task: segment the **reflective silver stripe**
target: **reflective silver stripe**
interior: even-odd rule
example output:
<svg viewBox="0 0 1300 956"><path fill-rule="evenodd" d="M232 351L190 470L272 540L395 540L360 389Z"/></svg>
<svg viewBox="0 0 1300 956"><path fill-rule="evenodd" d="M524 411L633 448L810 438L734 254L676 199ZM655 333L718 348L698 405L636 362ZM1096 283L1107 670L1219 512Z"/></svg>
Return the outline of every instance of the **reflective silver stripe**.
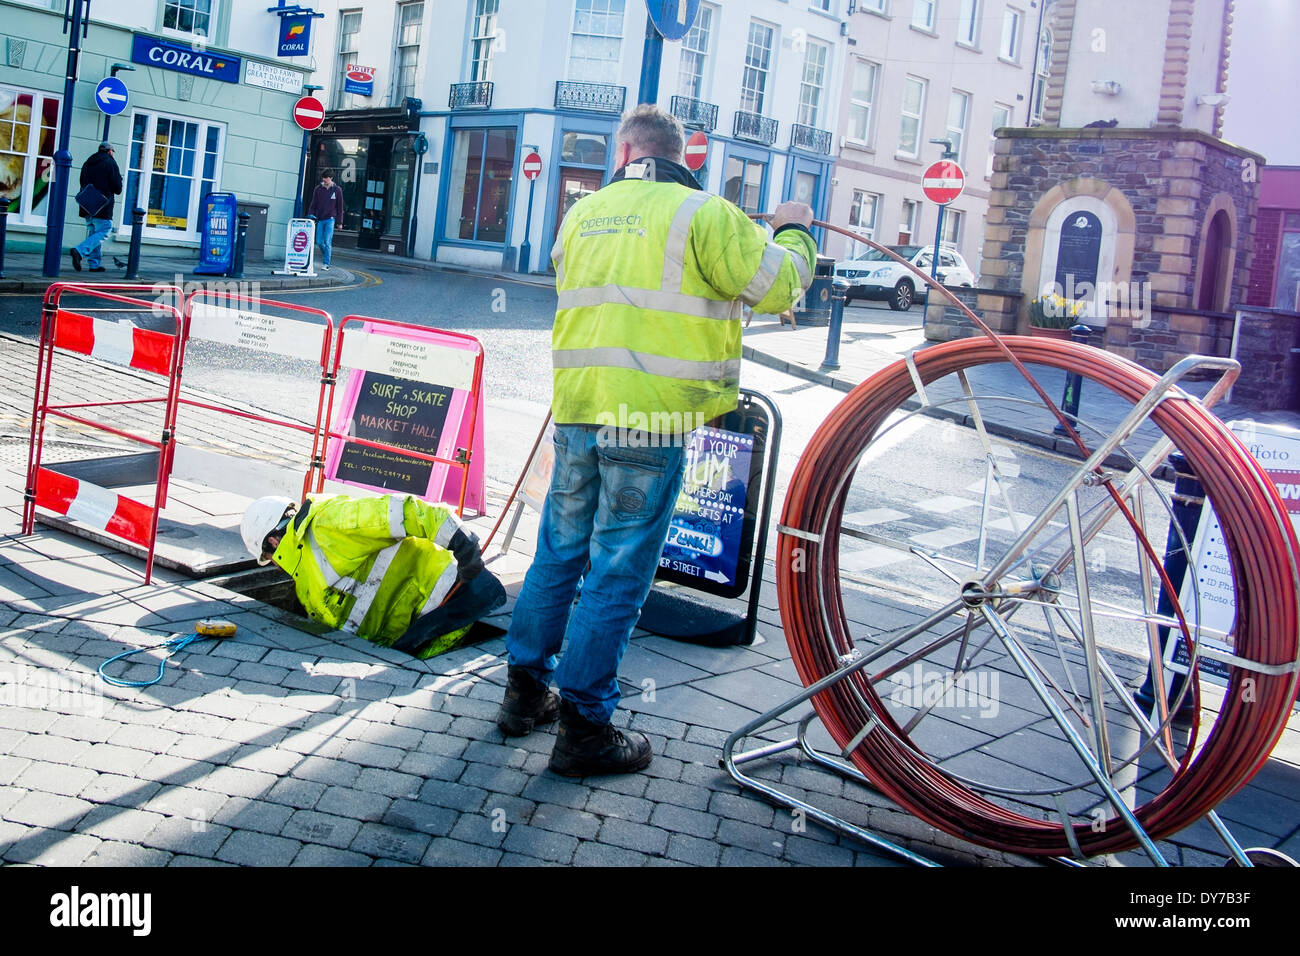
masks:
<svg viewBox="0 0 1300 956"><path fill-rule="evenodd" d="M400 542L384 549L376 555L367 579L354 588L352 593L356 600L348 619L348 628L354 631L359 629L379 588L401 545Z"/></svg>
<svg viewBox="0 0 1300 956"><path fill-rule="evenodd" d="M390 536L398 541L406 536L404 513L405 497L389 496L389 505Z"/></svg>
<svg viewBox="0 0 1300 956"><path fill-rule="evenodd" d="M463 527L462 523L456 515L449 513L436 533L434 541L436 545L445 549L449 547L451 540L455 533Z"/></svg>
<svg viewBox="0 0 1300 956"><path fill-rule="evenodd" d="M562 284L564 277L563 263L564 251L561 240L562 230L558 235L551 251L551 256L555 270L557 287Z"/></svg>
<svg viewBox="0 0 1300 956"><path fill-rule="evenodd" d="M755 306L765 298L779 277L779 273L787 255L787 250L774 243L768 243L762 256L758 270L740 295L740 299L750 305ZM798 258L797 254L790 252L791 257Z"/></svg>
<svg viewBox="0 0 1300 956"><path fill-rule="evenodd" d="M804 290L808 289L812 281L812 275L808 264L801 253L790 249L790 255L800 279L801 286Z"/></svg>
<svg viewBox="0 0 1300 956"><path fill-rule="evenodd" d="M419 617L441 606L447 595L456 582L458 571L458 566L453 560L441 574L428 598L418 613Z"/></svg>
<svg viewBox="0 0 1300 956"><path fill-rule="evenodd" d="M557 310L597 307L604 305L629 305L639 309L668 312L721 320L739 319L741 307L734 301L716 300L674 292L638 288L611 284L605 286L559 291Z"/></svg>
<svg viewBox="0 0 1300 956"><path fill-rule="evenodd" d="M345 588L338 588L339 583L348 576L337 573L326 557L314 534L314 529L309 528L306 537L312 549L313 555L325 581L327 587L345 591L350 593L355 584Z"/></svg>
<svg viewBox="0 0 1300 956"><path fill-rule="evenodd" d="M670 226L667 240L661 286L664 291L673 292L680 292L682 286L684 262L690 233L690 225L694 216L710 197L708 193L694 192L678 207Z"/></svg>
<svg viewBox="0 0 1300 956"><path fill-rule="evenodd" d="M555 369L574 369L600 366L635 370L658 376L700 381L738 380L741 367L740 359L715 362L685 360L614 347L560 350L553 351L553 364Z"/></svg>

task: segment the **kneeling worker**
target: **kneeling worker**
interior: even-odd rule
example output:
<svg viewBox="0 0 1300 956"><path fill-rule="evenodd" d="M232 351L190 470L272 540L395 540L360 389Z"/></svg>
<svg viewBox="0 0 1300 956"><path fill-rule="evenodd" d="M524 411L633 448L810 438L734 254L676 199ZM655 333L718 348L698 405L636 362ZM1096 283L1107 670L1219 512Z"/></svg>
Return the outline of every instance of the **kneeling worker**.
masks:
<svg viewBox="0 0 1300 956"><path fill-rule="evenodd" d="M248 507L241 524L242 540L261 565L273 562L293 577L296 594L310 618L334 628L351 631L372 642L426 658L451 650L475 621L505 603L505 588L483 565L477 538L466 530L450 509L409 496L308 495L301 506L283 496L262 497ZM458 581L461 586L447 599Z"/></svg>

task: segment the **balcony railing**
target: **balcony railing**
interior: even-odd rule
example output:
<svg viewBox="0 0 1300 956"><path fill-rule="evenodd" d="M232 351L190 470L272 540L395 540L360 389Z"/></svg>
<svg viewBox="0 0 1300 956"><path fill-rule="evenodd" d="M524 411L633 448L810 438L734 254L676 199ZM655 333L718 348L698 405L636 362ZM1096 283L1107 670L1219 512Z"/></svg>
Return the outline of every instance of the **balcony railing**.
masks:
<svg viewBox="0 0 1300 956"><path fill-rule="evenodd" d="M556 83L555 109L572 109L619 114L623 111L626 95L626 87L607 84L586 83L566 81L560 81Z"/></svg>
<svg viewBox="0 0 1300 956"><path fill-rule="evenodd" d="M832 134L828 131L800 124L792 124L791 147L828 155L831 153L833 140Z"/></svg>
<svg viewBox="0 0 1300 956"><path fill-rule="evenodd" d="M765 144L770 146L774 144L777 138L778 128L778 121L759 114L741 110L735 112L734 127L734 136L738 139L742 139Z"/></svg>
<svg viewBox="0 0 1300 956"><path fill-rule="evenodd" d="M491 107L493 96L493 82L468 82L451 84L449 99L449 108L454 110L461 109L487 109Z"/></svg>
<svg viewBox="0 0 1300 956"><path fill-rule="evenodd" d="M671 97L670 112L687 127L700 129L711 133L716 129L719 109L717 105L687 97L675 95Z"/></svg>

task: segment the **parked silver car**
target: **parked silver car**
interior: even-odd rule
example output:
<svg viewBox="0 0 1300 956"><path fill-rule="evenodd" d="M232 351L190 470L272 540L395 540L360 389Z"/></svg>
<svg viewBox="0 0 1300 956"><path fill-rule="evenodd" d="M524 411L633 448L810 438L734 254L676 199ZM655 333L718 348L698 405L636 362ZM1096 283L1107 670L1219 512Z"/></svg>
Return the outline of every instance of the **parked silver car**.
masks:
<svg viewBox="0 0 1300 956"><path fill-rule="evenodd" d="M836 264L835 275L850 283L846 296L846 304L856 299L885 299L896 312L909 310L922 283L909 271L873 248L860 258ZM975 278L962 256L953 247L941 245L937 278L945 285L971 287L975 286ZM928 274L931 267L933 248L929 246L901 245L888 247L896 254L907 260Z"/></svg>

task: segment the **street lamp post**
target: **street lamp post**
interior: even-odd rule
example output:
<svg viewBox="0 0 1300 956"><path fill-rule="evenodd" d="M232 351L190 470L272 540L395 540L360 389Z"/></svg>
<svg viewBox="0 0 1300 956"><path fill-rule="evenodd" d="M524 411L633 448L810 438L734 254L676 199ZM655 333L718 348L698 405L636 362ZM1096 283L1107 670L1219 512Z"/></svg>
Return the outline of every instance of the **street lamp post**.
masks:
<svg viewBox="0 0 1300 956"><path fill-rule="evenodd" d="M134 71L135 67L129 64L115 63L110 67L110 75L115 78L118 72L122 70L129 71ZM109 137L111 114L105 113L101 140L107 142Z"/></svg>
<svg viewBox="0 0 1300 956"><path fill-rule="evenodd" d="M298 186L295 201L293 218L297 219L302 217L303 198L306 184L305 177L309 148L310 131L304 129L303 133L299 169ZM305 95L309 95L325 87L318 85L304 84L302 88Z"/></svg>
<svg viewBox="0 0 1300 956"><path fill-rule="evenodd" d="M66 0L64 19L64 30L69 33L68 55L60 117L58 147L54 156L54 171L47 215L47 232L44 253L43 276L57 278L60 274L63 236L67 202L67 192L70 180L71 158L69 147L74 95L81 51L81 43L85 38L88 25L89 0Z"/></svg>

